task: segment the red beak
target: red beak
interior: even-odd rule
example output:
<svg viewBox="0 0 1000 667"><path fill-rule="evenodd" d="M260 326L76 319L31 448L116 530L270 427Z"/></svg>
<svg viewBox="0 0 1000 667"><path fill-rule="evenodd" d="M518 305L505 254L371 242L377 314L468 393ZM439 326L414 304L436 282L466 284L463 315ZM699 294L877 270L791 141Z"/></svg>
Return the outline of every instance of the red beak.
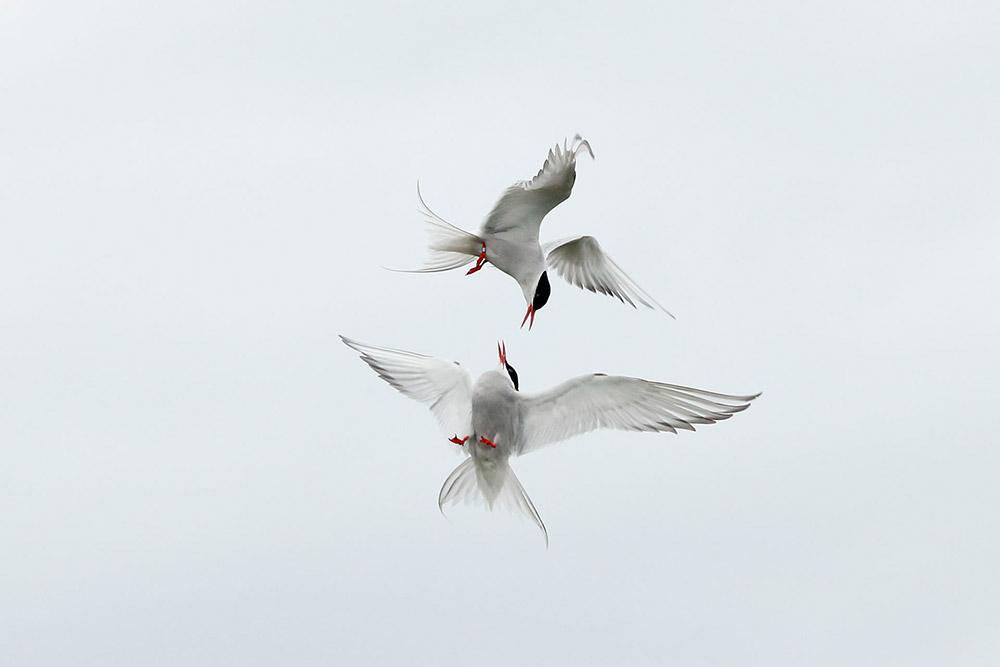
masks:
<svg viewBox="0 0 1000 667"><path fill-rule="evenodd" d="M526 321L527 323L530 315L529 332L533 326L534 314L534 310L533 305L529 305L527 311L521 325L522 329Z"/></svg>
<svg viewBox="0 0 1000 667"><path fill-rule="evenodd" d="M505 343L501 340L498 344L498 353L501 364L506 365L507 359L506 354Z"/></svg>

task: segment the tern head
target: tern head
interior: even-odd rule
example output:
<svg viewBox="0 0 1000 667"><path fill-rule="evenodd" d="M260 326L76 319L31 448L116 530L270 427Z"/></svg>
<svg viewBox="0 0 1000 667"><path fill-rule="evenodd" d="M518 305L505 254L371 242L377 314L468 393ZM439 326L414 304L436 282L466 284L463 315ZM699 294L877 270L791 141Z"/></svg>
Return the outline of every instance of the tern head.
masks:
<svg viewBox="0 0 1000 667"><path fill-rule="evenodd" d="M522 329L526 322L528 322L530 316L529 331L533 325L534 316L536 312L546 305L551 292L550 284L547 275L547 271L543 271L534 286L533 294L530 291L530 287L523 287L525 298L528 303L528 308L521 325ZM532 294L530 298L528 294Z"/></svg>
<svg viewBox="0 0 1000 667"><path fill-rule="evenodd" d="M515 369L508 363L507 358L505 344L502 340L498 344L498 353L501 367L503 366L509 377L515 390L519 392L519 386L518 375Z"/></svg>

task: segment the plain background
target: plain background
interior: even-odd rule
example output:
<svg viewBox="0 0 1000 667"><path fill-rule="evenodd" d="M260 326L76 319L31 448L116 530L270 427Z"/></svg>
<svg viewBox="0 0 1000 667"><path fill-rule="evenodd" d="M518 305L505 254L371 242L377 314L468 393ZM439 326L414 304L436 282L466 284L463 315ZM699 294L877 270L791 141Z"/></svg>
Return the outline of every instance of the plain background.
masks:
<svg viewBox="0 0 1000 667"><path fill-rule="evenodd" d="M1000 656L998 385L1000 14L995 3L608 3L37 2L3 0L0 13L0 652L6 665L416 664L993 665ZM693 434L594 433L513 462L551 531L550 550L532 526L501 514L458 512L447 522L435 508L439 485L460 459L424 407L395 394L335 338L340 335L460 360L477 373L494 367L496 339L504 338L524 390L541 390L573 374L596 371L636 375L730 392L765 391L748 412ZM517 329L524 307L517 286L494 270L424 276L389 274L379 266L417 266L424 256L414 183L441 216L474 230L507 184L535 174L549 146L578 131L592 142L597 160L582 159L574 195L545 220L544 239L589 232L679 319L628 308L553 280L553 297L530 334Z"/></svg>

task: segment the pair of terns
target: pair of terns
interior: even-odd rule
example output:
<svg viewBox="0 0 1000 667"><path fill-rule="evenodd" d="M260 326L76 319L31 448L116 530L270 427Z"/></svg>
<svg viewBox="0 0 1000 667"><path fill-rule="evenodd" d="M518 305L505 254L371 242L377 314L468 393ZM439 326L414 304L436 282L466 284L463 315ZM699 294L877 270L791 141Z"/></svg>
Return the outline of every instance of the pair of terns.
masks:
<svg viewBox="0 0 1000 667"><path fill-rule="evenodd" d="M447 477L438 496L439 509L450 503L483 501L491 509L498 505L528 517L542 530L548 545L548 534L540 516L509 465L508 459L593 430L604 428L629 431L677 432L724 420L745 409L758 395L730 395L678 385L599 373L575 377L547 391L533 394L519 392L519 376L508 360L505 345L498 345L499 368L481 374L475 382L460 364L425 355L367 344L341 336L381 378L405 395L428 405L450 441L465 448L468 458ZM623 272L590 235L541 245L537 236L543 216L571 195L576 176L576 156L584 149L594 158L589 143L577 135L571 144L555 145L535 178L513 184L503 194L476 235L463 231L434 214L417 191L430 234L430 258L421 272L448 271L476 262L467 273L477 272L488 262L517 280L528 306L521 327L545 305L550 295L547 266L574 285L614 297L635 307L635 302L668 312Z"/></svg>

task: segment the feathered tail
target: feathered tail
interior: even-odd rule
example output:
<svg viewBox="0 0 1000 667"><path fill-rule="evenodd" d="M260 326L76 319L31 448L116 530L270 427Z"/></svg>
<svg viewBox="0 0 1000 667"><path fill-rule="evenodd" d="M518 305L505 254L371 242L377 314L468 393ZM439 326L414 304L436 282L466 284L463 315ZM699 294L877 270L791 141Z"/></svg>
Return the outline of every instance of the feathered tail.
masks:
<svg viewBox="0 0 1000 667"><path fill-rule="evenodd" d="M388 269L399 272L422 273L442 272L463 267L479 256L482 246L482 240L477 236L465 231L446 221L431 210L423 200L418 181L417 192L421 207L419 211L424 217L428 239L429 252L423 268L410 270L402 269Z"/></svg>
<svg viewBox="0 0 1000 667"><path fill-rule="evenodd" d="M543 533L547 548L549 543L547 530L540 516L511 468L506 462L486 461L477 465L475 459L469 458L451 472L439 492L439 508L444 515L444 506L461 502L469 504L485 504L490 511L497 506L530 519Z"/></svg>

